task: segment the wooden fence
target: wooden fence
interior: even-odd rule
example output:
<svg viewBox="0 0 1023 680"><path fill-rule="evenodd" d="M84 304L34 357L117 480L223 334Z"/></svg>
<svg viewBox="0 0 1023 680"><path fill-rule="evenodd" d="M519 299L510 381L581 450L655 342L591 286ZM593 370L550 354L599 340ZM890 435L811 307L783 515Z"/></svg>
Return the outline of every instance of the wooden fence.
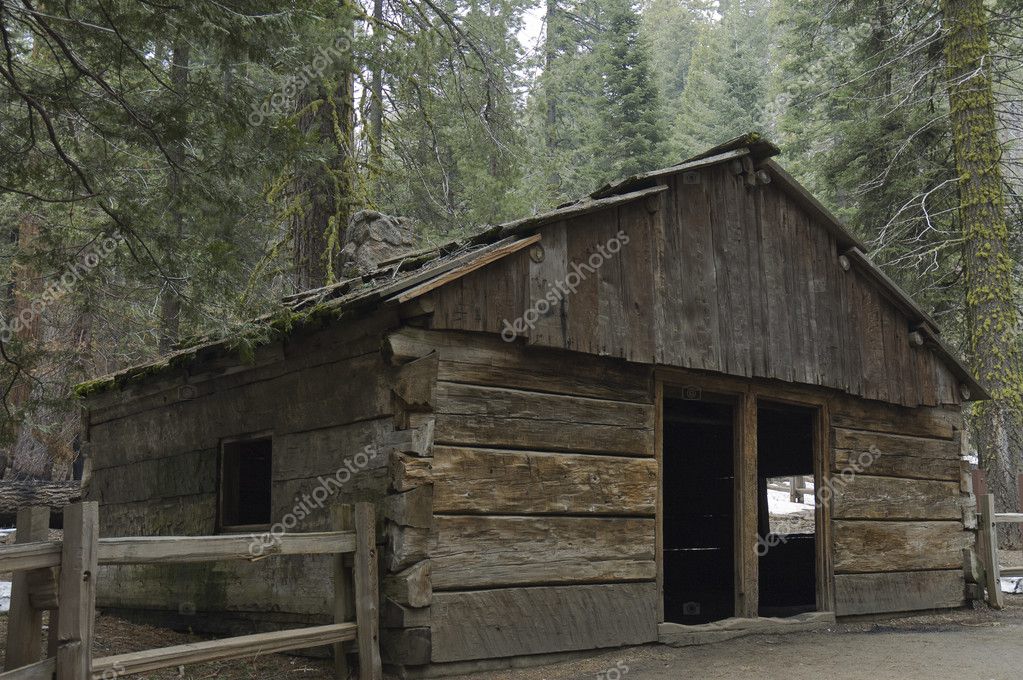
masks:
<svg viewBox="0 0 1023 680"><path fill-rule="evenodd" d="M170 537L98 538L98 503L88 501L64 508L64 542L48 541L49 508L26 508L18 512L16 544L0 548L0 572L14 572L8 626L6 666L0 680L104 680L169 667L235 659L324 645L333 645L336 677L347 680L349 671L342 645L352 640L357 644L360 680L380 680L382 675L378 636L378 585L374 509L369 503L338 509L332 520L341 531L279 535L259 555L334 555L334 624L227 638L92 659L98 565L190 563L223 560L252 560L252 536L242 535ZM47 657L42 660L42 612L51 611Z"/></svg>
<svg viewBox="0 0 1023 680"><path fill-rule="evenodd" d="M992 607L999 609L1004 607L1004 598L1000 585L1000 577L1023 576L1023 568L1010 568L999 565L999 550L996 523L1023 523L1023 513L995 513L994 496L980 493L977 497L978 507L978 549L983 565L984 576L983 580L987 593L987 600Z"/></svg>

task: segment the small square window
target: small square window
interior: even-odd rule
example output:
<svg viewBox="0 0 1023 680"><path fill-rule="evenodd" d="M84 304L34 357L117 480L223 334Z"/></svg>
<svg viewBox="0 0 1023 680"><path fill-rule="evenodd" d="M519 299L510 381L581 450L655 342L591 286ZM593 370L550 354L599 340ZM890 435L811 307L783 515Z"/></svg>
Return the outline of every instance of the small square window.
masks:
<svg viewBox="0 0 1023 680"><path fill-rule="evenodd" d="M271 523L271 494L272 446L270 437L222 444L220 484L219 488L221 529L226 530L266 526Z"/></svg>

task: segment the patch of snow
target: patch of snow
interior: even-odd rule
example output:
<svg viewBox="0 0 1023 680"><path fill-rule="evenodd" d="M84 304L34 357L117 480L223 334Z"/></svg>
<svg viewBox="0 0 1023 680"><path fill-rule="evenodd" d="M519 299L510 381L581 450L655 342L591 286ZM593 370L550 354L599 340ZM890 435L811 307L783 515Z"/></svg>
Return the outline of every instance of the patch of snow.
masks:
<svg viewBox="0 0 1023 680"><path fill-rule="evenodd" d="M8 612L10 608L11 590L11 582L4 581L0 581L0 612Z"/></svg>
<svg viewBox="0 0 1023 680"><path fill-rule="evenodd" d="M804 495L804 503L794 503L790 501L788 492L769 489L768 495L769 513L777 515L792 514L814 509L814 496L809 494Z"/></svg>
<svg viewBox="0 0 1023 680"><path fill-rule="evenodd" d="M1013 594L1023 594L1023 577L1004 577L1000 578L1001 592Z"/></svg>

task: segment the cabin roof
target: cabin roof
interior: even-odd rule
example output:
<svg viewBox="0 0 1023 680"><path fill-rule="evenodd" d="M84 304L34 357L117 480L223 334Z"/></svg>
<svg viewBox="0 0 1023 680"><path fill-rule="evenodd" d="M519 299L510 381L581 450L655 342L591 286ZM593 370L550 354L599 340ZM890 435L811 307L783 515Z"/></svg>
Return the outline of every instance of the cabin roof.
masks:
<svg viewBox="0 0 1023 680"><path fill-rule="evenodd" d="M304 324L366 312L381 306L407 302L540 241L542 226L655 196L668 188L661 178L724 163L746 163L770 173L772 182L776 184L834 236L839 250L907 317L957 378L969 388L971 400L986 399L990 396L941 337L937 323L867 257L866 247L825 207L771 158L781 152L777 147L754 132L725 142L678 164L618 180L601 187L589 195L546 212L485 228L473 236L402 255L380 263L380 268L365 275L284 297L279 310L254 320L257 325L268 325L284 334ZM82 396L132 383L171 368L186 366L207 350L226 349L239 342L237 337L208 340L168 354L160 359L122 370L79 385L75 390Z"/></svg>

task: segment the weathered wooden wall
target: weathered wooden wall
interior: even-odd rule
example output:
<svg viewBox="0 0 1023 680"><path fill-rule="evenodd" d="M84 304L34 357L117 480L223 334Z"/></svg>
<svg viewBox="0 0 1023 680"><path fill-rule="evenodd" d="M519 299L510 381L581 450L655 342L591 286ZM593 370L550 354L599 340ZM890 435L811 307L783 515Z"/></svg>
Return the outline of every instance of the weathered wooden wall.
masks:
<svg viewBox="0 0 1023 680"><path fill-rule="evenodd" d="M954 408L927 408L909 409L841 397L835 399L831 410L833 457L832 498L836 615L852 615L961 606L965 599L963 549L973 549L973 530L976 526L974 500L964 483L961 465L961 414Z"/></svg>
<svg viewBox="0 0 1023 680"><path fill-rule="evenodd" d="M657 614L655 535L657 472L654 455L653 367L500 341L499 336L407 328L388 337L389 356L395 364L410 366L430 360L437 380L427 418L433 443L418 455L397 456L391 470L391 500L417 512L391 513L389 556L393 592L402 600L385 601L385 640L418 650L390 661L412 665L582 649L654 639ZM815 402L824 393L829 412L833 481L823 499L832 504L836 614L847 615L960 606L965 600L962 551L972 544L973 511L960 479L960 412L957 406L907 408L806 387ZM614 606L622 615L610 621L598 607ZM409 602L413 590L420 596L414 607ZM789 388L790 398L797 398L801 388ZM538 628L534 619L556 622Z"/></svg>
<svg viewBox="0 0 1023 680"><path fill-rule="evenodd" d="M420 640L419 654L390 659L396 663L453 662L649 642L656 639L655 522L657 471L654 455L654 412L651 367L506 343L494 336L434 332L408 328L390 337L391 357L398 364L416 357L436 356L436 386L431 411L433 442L427 458L404 456L395 461L392 480L393 499L430 489L429 519L425 522L391 512L389 559L393 572L428 563L429 592L418 608L399 601L385 602L384 640Z"/></svg>
<svg viewBox="0 0 1023 680"><path fill-rule="evenodd" d="M93 469L88 497L101 503L101 536L213 534L216 530L218 446L223 438L266 432L273 436L272 517L281 522L289 513L300 519L291 531L326 530L332 504L382 498L385 489L388 454L384 449L395 436L392 372L380 354L381 332L398 321L386 315L341 330L329 329L311 336L259 349L252 366L237 360L212 361L135 386L122 393L99 395L90 400L88 443ZM317 584L330 583L329 558L268 558L257 563L205 564L177 566L129 566L104 568L98 581L101 608L147 610L156 617L188 624L189 617L196 619L195 628L232 627L251 617L282 622L330 617L331 600ZM338 491L334 485L322 508L306 499L304 511L294 511L306 496L368 445L378 453Z"/></svg>
<svg viewBox="0 0 1023 680"><path fill-rule="evenodd" d="M398 311L416 320L403 327L392 309L340 331L330 329L259 350L254 366L226 356L89 401L89 448L95 460L89 496L102 502L103 535L210 533L215 529L217 450L222 438L272 430L274 438L274 517L282 517L348 458L370 444L383 451L335 502L379 498L385 537L381 643L387 664L411 666L642 643L657 639L655 365L714 372L745 380L781 380L795 391L828 392L834 483L832 505L836 609L839 615L953 606L964 601L962 550L972 544L973 510L959 476L959 382L928 347L911 347L909 320L855 265L848 272L839 264L834 237L772 185L751 186L726 165L667 179L670 190L649 199L543 228L542 249L522 250L453 282ZM100 574L102 607L246 614L279 621L328 615L329 602L317 584L328 582L327 561L271 559L247 567L117 568ZM527 342L504 343L501 333L560 282L575 287L521 334ZM313 512L300 530L322 529L329 512ZM841 474L867 452L871 463L845 480Z"/></svg>
<svg viewBox="0 0 1023 680"><path fill-rule="evenodd" d="M574 272L586 274L572 292L522 333L530 344L568 349L640 362L835 388L854 395L910 406L960 403L959 381L928 346L914 347L910 342L910 321L855 262L847 272L840 264L834 236L773 184L751 186L725 164L665 178L670 190L651 198L542 228L542 260L532 250L519 252L432 293L433 327L499 333ZM618 253L606 258L600 253L621 232L628 238ZM584 266L592 257L603 263L591 273Z"/></svg>

